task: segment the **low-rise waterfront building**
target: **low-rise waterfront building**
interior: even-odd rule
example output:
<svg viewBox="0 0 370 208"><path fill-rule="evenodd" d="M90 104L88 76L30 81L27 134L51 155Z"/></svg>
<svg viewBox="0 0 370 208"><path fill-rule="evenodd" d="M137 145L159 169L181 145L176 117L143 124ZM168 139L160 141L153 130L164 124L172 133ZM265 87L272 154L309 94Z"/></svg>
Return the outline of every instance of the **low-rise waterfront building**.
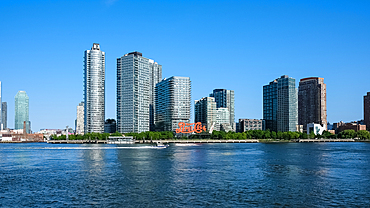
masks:
<svg viewBox="0 0 370 208"><path fill-rule="evenodd" d="M265 130L263 129L264 123L263 125L264 121L263 119L239 119L239 130L240 132L244 132L250 130Z"/></svg>
<svg viewBox="0 0 370 208"><path fill-rule="evenodd" d="M321 134L320 135L326 130L326 125L317 124L313 123L309 123L308 125L307 123L307 134L310 134L310 132L314 132L315 135Z"/></svg>
<svg viewBox="0 0 370 208"><path fill-rule="evenodd" d="M337 128L335 132L338 134L340 132L346 130L353 130L357 132L358 131L362 130L366 130L366 125L358 124L357 122L353 122L351 123L345 123L341 125L338 127Z"/></svg>

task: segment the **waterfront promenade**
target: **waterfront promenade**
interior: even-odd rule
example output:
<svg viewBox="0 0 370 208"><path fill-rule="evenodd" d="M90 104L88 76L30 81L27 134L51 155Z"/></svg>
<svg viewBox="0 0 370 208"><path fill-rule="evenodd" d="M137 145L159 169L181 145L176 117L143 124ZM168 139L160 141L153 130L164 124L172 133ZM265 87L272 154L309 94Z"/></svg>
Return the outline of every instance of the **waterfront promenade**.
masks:
<svg viewBox="0 0 370 208"><path fill-rule="evenodd" d="M256 143L260 142L256 139L242 140L215 140L197 139L199 140L194 139L196 140L135 140L135 144L165 143ZM54 144L117 144L108 140L48 140L47 143ZM126 143L121 143L124 144Z"/></svg>
<svg viewBox="0 0 370 208"><path fill-rule="evenodd" d="M256 139L238 140L227 140L205 139L198 139L178 140L174 140L168 139L170 140L136 140L131 144L145 144L162 143L166 144L173 143L257 143L261 142L266 143L291 142L305 143L320 142L363 142L363 140L347 139L308 139L286 140L260 140ZM113 142L108 140L48 140L47 143L54 144L118 144L117 142ZM128 144L127 142L123 142L120 144Z"/></svg>

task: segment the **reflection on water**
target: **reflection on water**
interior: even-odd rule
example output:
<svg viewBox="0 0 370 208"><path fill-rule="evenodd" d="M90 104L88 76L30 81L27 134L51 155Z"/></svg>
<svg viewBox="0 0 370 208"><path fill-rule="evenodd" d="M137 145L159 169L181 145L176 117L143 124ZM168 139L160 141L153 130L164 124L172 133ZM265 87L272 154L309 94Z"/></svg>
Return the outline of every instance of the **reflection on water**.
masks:
<svg viewBox="0 0 370 208"><path fill-rule="evenodd" d="M370 143L284 143L279 144L208 144L193 146L170 146L164 150L142 145L107 145L95 144L73 145L60 144L56 145L44 144L0 144L0 151L0 206L41 206L64 207L74 206L123 207L201 207L262 207L279 206L302 207L354 206L361 207L368 206L370 199L368 193L370 189Z"/></svg>

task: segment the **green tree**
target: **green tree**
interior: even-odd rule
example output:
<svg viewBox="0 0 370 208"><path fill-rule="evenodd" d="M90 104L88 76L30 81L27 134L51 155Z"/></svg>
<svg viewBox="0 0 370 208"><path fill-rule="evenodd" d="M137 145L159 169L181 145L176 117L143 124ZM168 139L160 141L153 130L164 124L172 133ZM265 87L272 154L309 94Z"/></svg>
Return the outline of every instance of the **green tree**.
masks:
<svg viewBox="0 0 370 208"><path fill-rule="evenodd" d="M360 139L370 139L370 133L368 131L364 130L359 130L361 131L356 132L356 137L358 137Z"/></svg>
<svg viewBox="0 0 370 208"><path fill-rule="evenodd" d="M312 130L309 134L309 138L312 139L314 139L316 135L315 134Z"/></svg>
<svg viewBox="0 0 370 208"><path fill-rule="evenodd" d="M308 139L308 134L307 133L303 133L300 135L300 139Z"/></svg>
<svg viewBox="0 0 370 208"><path fill-rule="evenodd" d="M111 136L122 136L122 134L117 131L116 132L111 134Z"/></svg>
<svg viewBox="0 0 370 208"><path fill-rule="evenodd" d="M283 139L283 133L280 131L278 131L277 134L277 139L280 139L278 140Z"/></svg>
<svg viewBox="0 0 370 208"><path fill-rule="evenodd" d="M275 131L271 131L271 137L272 139L276 139L277 137L277 135Z"/></svg>

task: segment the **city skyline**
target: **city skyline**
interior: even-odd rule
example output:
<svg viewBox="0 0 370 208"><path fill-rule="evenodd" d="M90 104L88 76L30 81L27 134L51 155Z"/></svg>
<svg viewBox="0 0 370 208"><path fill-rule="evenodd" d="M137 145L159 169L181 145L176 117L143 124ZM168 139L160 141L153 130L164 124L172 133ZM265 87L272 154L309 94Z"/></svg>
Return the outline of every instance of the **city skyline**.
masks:
<svg viewBox="0 0 370 208"><path fill-rule="evenodd" d="M210 89L231 89L235 91L235 120L242 118L262 118L262 86L285 73L297 80L308 77L323 77L327 86L327 117L329 122L348 121L363 119L363 97L370 90L366 78L369 74L369 61L366 55L370 44L367 40L369 35L369 2L342 2L335 7L329 2L271 3L242 2L236 3L217 2L175 3L149 3L143 8L144 3L130 3L117 1L109 5L103 2L80 3L66 2L39 2L35 1L31 3L23 2L26 6L12 2L2 3L0 16L6 21L0 23L3 28L9 28L0 36L5 40L1 54L3 58L2 73L2 101L8 102L8 128L14 128L14 105L12 101L17 91L24 90L33 99L30 108L30 118L34 131L44 128L63 128L67 125L74 126L77 104L82 101L82 75L81 52L94 42L101 43L107 53L106 62L106 118L116 118L116 58L131 51L140 51L163 65L163 77L169 77L174 75L187 76L192 80L192 102L208 94ZM87 26L80 26L90 18L82 16L96 7L102 8L101 20L96 17L91 18L105 29L91 34L86 34ZM115 26L128 15L133 15L138 12L150 12L154 9L164 14L151 17L154 24L146 25L149 15L144 15L128 23L126 30ZM33 53L27 53L24 49L24 45L37 45L37 50ZM127 8L127 13L124 17L118 11L122 8ZM349 71L356 71L360 76L348 76ZM63 56L63 65L54 64ZM349 91L352 85L356 85L356 91ZM129 31L137 32L138 36L132 36ZM29 34L24 37L16 34ZM21 61L14 58L23 57ZM221 11L227 12L220 16Z"/></svg>

